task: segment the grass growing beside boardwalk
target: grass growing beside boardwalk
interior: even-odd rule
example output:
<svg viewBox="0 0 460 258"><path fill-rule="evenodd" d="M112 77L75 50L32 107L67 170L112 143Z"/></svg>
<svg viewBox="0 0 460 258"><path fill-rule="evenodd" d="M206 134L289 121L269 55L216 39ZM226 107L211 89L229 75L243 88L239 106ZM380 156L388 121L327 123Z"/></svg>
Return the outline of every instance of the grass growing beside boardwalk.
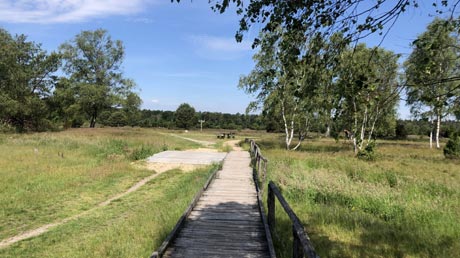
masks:
<svg viewBox="0 0 460 258"><path fill-rule="evenodd" d="M147 170L135 168L130 164L133 160L167 149L183 149L199 147L199 145L185 140L160 134L152 130L136 129L118 129L105 128L101 129L81 129L55 133L46 133L19 135L13 134L0 134L0 239L4 239L38 227L85 211L116 194L124 191L141 179L153 173Z"/></svg>
<svg viewBox="0 0 460 258"><path fill-rule="evenodd" d="M38 237L20 242L6 249L0 250L0 257L67 257L72 258L77 257L118 257L122 258L137 257L148 257L153 251L157 249L189 204L195 194L203 185L216 166L212 166L207 168L188 173L182 173L178 171L170 171L161 175L136 191L105 207L101 208L86 216L66 224Z"/></svg>
<svg viewBox="0 0 460 258"><path fill-rule="evenodd" d="M281 148L281 143L278 139L262 140L261 145L263 153L269 158L268 177L279 185L284 195L306 227L317 251L321 257L457 257L460 253L460 162L444 159L441 150L430 150L425 142L395 141L377 141L377 161L367 162L356 159L348 145L330 140L309 140L299 152L287 152ZM280 257L291 257L291 227L287 218L281 211L281 207L277 203L277 229L276 244Z"/></svg>

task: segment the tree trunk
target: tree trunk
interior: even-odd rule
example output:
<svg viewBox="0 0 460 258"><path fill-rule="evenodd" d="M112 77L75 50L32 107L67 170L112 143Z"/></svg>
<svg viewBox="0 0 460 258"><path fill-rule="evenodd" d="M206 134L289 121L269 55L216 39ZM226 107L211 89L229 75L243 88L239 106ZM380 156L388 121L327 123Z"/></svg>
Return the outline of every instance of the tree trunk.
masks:
<svg viewBox="0 0 460 258"><path fill-rule="evenodd" d="M359 150L361 150L363 146L365 137L365 130L367 122L368 116L368 110L366 106L365 111L363 117L363 119L360 132L360 141L358 145L357 146ZM355 138L356 140L356 137Z"/></svg>
<svg viewBox="0 0 460 258"><path fill-rule="evenodd" d="M92 116L90 120L90 128L95 128L96 122L96 117L94 116Z"/></svg>
<svg viewBox="0 0 460 258"><path fill-rule="evenodd" d="M286 114L285 116L285 111L284 102L281 102L282 112L282 117L284 122L285 132L285 137L286 149L289 150L290 148L290 144L289 129L287 123Z"/></svg>
<svg viewBox="0 0 460 258"><path fill-rule="evenodd" d="M353 139L353 149L355 154L359 153L358 152L358 148L357 144L356 137L353 137L352 141Z"/></svg>
<svg viewBox="0 0 460 258"><path fill-rule="evenodd" d="M327 123L326 128L325 137L330 137L330 131L331 131L329 123L328 125Z"/></svg>
<svg viewBox="0 0 460 258"><path fill-rule="evenodd" d="M433 143L433 129L431 129L430 132L430 149L432 149L433 145L432 147Z"/></svg>
<svg viewBox="0 0 460 258"><path fill-rule="evenodd" d="M440 147L439 137L440 137L441 118L441 115L439 109L438 110L437 115L436 132L436 148L439 149Z"/></svg>

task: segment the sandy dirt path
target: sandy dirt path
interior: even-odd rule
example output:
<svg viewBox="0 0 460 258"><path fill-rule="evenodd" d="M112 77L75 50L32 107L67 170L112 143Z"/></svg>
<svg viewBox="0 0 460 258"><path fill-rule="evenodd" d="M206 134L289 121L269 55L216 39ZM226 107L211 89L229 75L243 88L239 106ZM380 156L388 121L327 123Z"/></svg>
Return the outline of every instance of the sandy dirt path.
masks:
<svg viewBox="0 0 460 258"><path fill-rule="evenodd" d="M174 134L170 134L168 135L172 136L186 140L194 142L205 146L208 147L215 144L215 142L199 140L194 139L185 137L178 135Z"/></svg>
<svg viewBox="0 0 460 258"><path fill-rule="evenodd" d="M30 238L38 236L48 231L53 228L64 224L68 222L79 218L86 215L86 214L90 213L99 208L104 207L108 205L112 202L121 198L132 192L137 190L148 182L153 179L165 171L163 171L151 175L143 179L132 186L126 191L116 195L105 201L100 203L94 207L88 210L78 214L55 222L48 224L42 226L38 228L24 232L18 235L0 241L0 248L4 248L9 246L17 242Z"/></svg>

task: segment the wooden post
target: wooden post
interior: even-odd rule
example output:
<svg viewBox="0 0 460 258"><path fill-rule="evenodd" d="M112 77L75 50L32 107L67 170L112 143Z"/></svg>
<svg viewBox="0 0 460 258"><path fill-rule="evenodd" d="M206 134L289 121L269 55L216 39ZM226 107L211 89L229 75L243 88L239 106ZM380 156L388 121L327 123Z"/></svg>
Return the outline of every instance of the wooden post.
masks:
<svg viewBox="0 0 460 258"><path fill-rule="evenodd" d="M292 228L293 238L292 254L292 258L303 258L303 248L299 238L297 234L295 226L293 224Z"/></svg>
<svg viewBox="0 0 460 258"><path fill-rule="evenodd" d="M272 234L273 235L274 234L275 226L275 197L274 193L272 189L269 184L267 200L268 215L267 218L267 222L269 226L270 231Z"/></svg>
<svg viewBox="0 0 460 258"><path fill-rule="evenodd" d="M267 167L267 162L268 164L267 160L264 161L263 176L263 183L264 185L266 181Z"/></svg>
<svg viewBox="0 0 460 258"><path fill-rule="evenodd" d="M259 154L257 157L257 170L260 171L260 162L261 158Z"/></svg>

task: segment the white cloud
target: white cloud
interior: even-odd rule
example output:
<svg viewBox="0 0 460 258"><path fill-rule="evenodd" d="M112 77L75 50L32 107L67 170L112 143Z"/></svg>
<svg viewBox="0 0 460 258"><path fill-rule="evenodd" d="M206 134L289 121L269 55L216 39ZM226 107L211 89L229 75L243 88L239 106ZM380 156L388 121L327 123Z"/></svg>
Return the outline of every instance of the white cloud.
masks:
<svg viewBox="0 0 460 258"><path fill-rule="evenodd" d="M148 3L148 0L0 0L0 21L4 22L19 23L59 23L84 21L96 18L114 15L130 15L138 13L142 11Z"/></svg>
<svg viewBox="0 0 460 258"><path fill-rule="evenodd" d="M157 99L152 99L151 102L156 104L157 103L161 102Z"/></svg>
<svg viewBox="0 0 460 258"><path fill-rule="evenodd" d="M236 42L235 38L231 37L220 37L205 35L195 35L190 37L191 41L198 46L205 48L212 51L233 52L238 52L251 50L251 44L248 42L242 42L240 43Z"/></svg>
<svg viewBox="0 0 460 258"><path fill-rule="evenodd" d="M148 18L138 17L136 18L128 18L127 21L130 22L137 23L152 24L153 22L153 20Z"/></svg>
<svg viewBox="0 0 460 258"><path fill-rule="evenodd" d="M241 58L246 55L251 53L252 48L250 43L246 41L240 43L236 42L235 38L231 37L220 37L205 35L196 35L188 37L188 41L192 43L195 49L195 53L199 56L206 59L215 60L221 60L225 61L230 60L235 60Z"/></svg>

